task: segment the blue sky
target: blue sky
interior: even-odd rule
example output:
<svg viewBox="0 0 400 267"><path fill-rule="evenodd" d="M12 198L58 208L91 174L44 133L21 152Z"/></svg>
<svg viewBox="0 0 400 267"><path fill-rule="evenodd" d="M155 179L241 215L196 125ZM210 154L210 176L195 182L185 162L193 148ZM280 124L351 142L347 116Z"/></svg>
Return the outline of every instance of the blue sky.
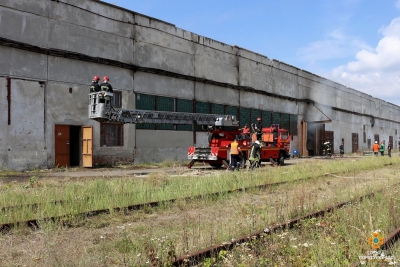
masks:
<svg viewBox="0 0 400 267"><path fill-rule="evenodd" d="M200 1L166 0L107 0L106 2L168 22L179 28L231 45L236 45L305 70L397 105L400 105L400 0L278 0L252 0L248 1L230 0L204 0Z"/></svg>

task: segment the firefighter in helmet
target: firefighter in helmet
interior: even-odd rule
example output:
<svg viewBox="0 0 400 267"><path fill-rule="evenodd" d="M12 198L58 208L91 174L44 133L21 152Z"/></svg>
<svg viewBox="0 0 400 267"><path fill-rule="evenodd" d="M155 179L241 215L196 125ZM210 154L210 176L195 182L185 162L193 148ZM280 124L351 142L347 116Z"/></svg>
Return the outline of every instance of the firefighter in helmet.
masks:
<svg viewBox="0 0 400 267"><path fill-rule="evenodd" d="M103 77L103 81L100 85L100 91L108 92L112 93L113 91L113 89L110 83L109 82L109 78L106 76ZM105 103L105 99L104 95L101 95L100 98L100 103Z"/></svg>
<svg viewBox="0 0 400 267"><path fill-rule="evenodd" d="M96 76L93 77L91 86L90 87L90 93L97 92L101 91L100 90L100 87L98 81L99 83L100 77L96 75Z"/></svg>
<svg viewBox="0 0 400 267"><path fill-rule="evenodd" d="M259 116L257 119L257 124L253 124L253 129L254 131L257 135L257 139L260 140L261 140L262 134L262 128L263 128L261 119Z"/></svg>

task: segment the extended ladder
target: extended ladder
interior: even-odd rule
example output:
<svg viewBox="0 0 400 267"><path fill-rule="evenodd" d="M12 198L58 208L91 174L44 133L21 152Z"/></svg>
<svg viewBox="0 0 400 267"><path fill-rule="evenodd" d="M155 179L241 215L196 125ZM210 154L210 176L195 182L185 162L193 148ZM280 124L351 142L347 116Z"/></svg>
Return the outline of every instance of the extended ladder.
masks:
<svg viewBox="0 0 400 267"><path fill-rule="evenodd" d="M228 115L203 114L199 113L172 112L166 111L133 110L125 109L117 109L112 107L111 102L113 94L108 92L95 92L89 94L89 118L101 122L136 123L178 124L212 125L219 126L233 126L238 127L240 122L236 120L236 116Z"/></svg>

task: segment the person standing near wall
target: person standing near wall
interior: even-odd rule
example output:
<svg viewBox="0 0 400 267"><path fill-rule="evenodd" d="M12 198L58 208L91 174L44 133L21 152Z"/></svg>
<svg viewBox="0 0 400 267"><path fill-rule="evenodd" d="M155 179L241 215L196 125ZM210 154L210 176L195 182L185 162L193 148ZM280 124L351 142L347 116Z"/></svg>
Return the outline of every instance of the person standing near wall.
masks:
<svg viewBox="0 0 400 267"><path fill-rule="evenodd" d="M342 142L339 148L340 152L340 157L342 158L344 154L344 146L343 142Z"/></svg>
<svg viewBox="0 0 400 267"><path fill-rule="evenodd" d="M384 156L385 146L384 142L382 141L380 145L380 149L379 150L381 154L381 156Z"/></svg>
<svg viewBox="0 0 400 267"><path fill-rule="evenodd" d="M93 77L91 86L90 87L90 93L97 92L101 91L100 90L100 87L98 81L99 83L100 77L96 75L96 76Z"/></svg>
<svg viewBox="0 0 400 267"><path fill-rule="evenodd" d="M375 156L378 156L379 148L380 148L378 142L379 141L375 141L374 145L372 147L373 152Z"/></svg>
<svg viewBox="0 0 400 267"><path fill-rule="evenodd" d="M388 152L388 156L391 157L391 154L392 146L391 142L388 142L388 147L387 145Z"/></svg>
<svg viewBox="0 0 400 267"><path fill-rule="evenodd" d="M241 149L238 142L238 136L236 136L235 140L230 144L227 146L230 147L231 163L231 167L232 171L234 171L236 167L238 171L239 169L238 163L240 162L240 155Z"/></svg>

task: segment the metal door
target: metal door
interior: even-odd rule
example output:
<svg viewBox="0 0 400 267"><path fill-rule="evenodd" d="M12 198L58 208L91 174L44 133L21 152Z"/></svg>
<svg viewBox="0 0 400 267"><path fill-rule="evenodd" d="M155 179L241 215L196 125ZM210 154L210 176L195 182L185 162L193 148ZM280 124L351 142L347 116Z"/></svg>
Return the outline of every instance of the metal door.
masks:
<svg viewBox="0 0 400 267"><path fill-rule="evenodd" d="M328 141L332 144L331 145L332 152L333 154L335 150L334 137L334 131L325 131L325 142Z"/></svg>
<svg viewBox="0 0 400 267"><path fill-rule="evenodd" d="M356 153L359 149L358 142L359 141L358 137L358 133L352 133L352 153Z"/></svg>
<svg viewBox="0 0 400 267"><path fill-rule="evenodd" d="M70 126L68 125L55 125L55 166L58 167L69 167L70 165Z"/></svg>
<svg viewBox="0 0 400 267"><path fill-rule="evenodd" d="M93 126L82 126L82 167L93 167Z"/></svg>

